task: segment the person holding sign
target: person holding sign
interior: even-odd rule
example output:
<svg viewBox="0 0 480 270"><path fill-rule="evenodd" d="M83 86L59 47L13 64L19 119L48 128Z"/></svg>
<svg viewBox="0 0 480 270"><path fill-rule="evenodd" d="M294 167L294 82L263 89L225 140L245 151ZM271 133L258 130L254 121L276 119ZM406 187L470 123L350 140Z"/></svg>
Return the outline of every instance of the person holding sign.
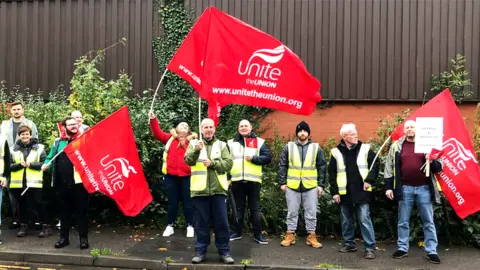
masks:
<svg viewBox="0 0 480 270"><path fill-rule="evenodd" d="M374 164L375 154L371 149L369 144L366 144L358 140L358 133L354 124L343 124L340 131L341 140L337 147L331 149L331 156L328 171L331 193L336 203L340 204L342 235L344 239L344 246L338 251L344 253L353 252L357 251L354 235L354 212L356 212L359 222L365 248L365 259L375 259L375 237L374 230L370 215L369 203L373 200L372 185L378 176L380 165L378 159Z"/></svg>
<svg viewBox="0 0 480 270"><path fill-rule="evenodd" d="M19 204L20 220L20 228L16 237L23 237L27 235L29 221L33 223L37 217L42 222L43 226L38 236L42 238L51 235L52 231L46 219L45 209L42 190L43 186L43 173L41 167L46 158L45 149L44 145L38 143L38 139L32 137L32 129L26 125L20 125L17 130L18 138L12 149L11 158L12 163L10 166L11 173L9 187Z"/></svg>
<svg viewBox="0 0 480 270"><path fill-rule="evenodd" d="M191 140L184 158L186 164L191 166L191 181L190 185L191 195L195 211L194 212L196 243L196 255L192 260L193 265L203 262L206 258L207 249L210 243L210 226L213 225L215 236L215 242L221 261L227 264L234 264L234 259L230 256L229 237L229 230L226 205L228 185L227 174L232 168L233 162L231 153L226 143L215 138L215 125L213 120L207 118L202 121L200 127L204 139L198 140Z"/></svg>
<svg viewBox="0 0 480 270"><path fill-rule="evenodd" d="M437 183L433 175L442 171L442 163L436 160L427 160L425 154L421 153L415 153L416 122L412 120L407 120L404 125L404 136L392 144L387 157L384 174L385 179L386 195L390 200L396 199L399 205L398 212L398 249L391 257L398 259L408 256L409 242L409 224L411 212L414 203L416 204L422 220L423 224L425 244L425 251L430 262L437 264L441 262L436 250L438 242L433 216L433 207L432 200L440 204L440 196L437 187ZM431 177L427 177L421 167L427 162L430 162Z"/></svg>
<svg viewBox="0 0 480 270"><path fill-rule="evenodd" d="M323 151L318 143L314 143L310 138L310 127L306 122L302 121L297 125L295 130L296 140L287 144L282 151L278 174L278 181L281 186L281 190L286 193L286 198L288 211L287 218L287 232L281 244L283 246L289 246L296 243L296 238L294 234L297 228L299 207L303 204L306 229L308 233L306 244L315 248L321 248L322 244L318 242L316 235L316 230L318 197L322 195L325 186L326 174L326 160Z"/></svg>
<svg viewBox="0 0 480 270"><path fill-rule="evenodd" d="M59 240L55 244L55 248L62 248L69 245L69 232L73 224L74 217L78 225L78 230L80 238L80 249L89 249L88 234L88 220L87 215L89 195L83 184L80 176L67 155L63 150L67 145L73 141L79 134L77 121L72 117L66 117L62 122L62 126L65 132L65 137L57 138L52 146L45 162L42 166L42 170L46 170L50 168L50 162L52 159L52 169L53 185L57 191L60 208L61 223L60 236Z"/></svg>
<svg viewBox="0 0 480 270"><path fill-rule="evenodd" d="M271 153L264 139L257 137L253 131L251 123L247 120L241 120L238 126L238 132L234 138L229 140L228 143L233 156L233 166L229 176L234 199L236 201L237 213L237 219L233 227L233 231L230 237L230 241L241 239L244 220L244 216L246 199L248 196L248 206L250 210L254 240L260 244L268 244L261 232L260 192L262 181L262 165L267 165L271 160Z"/></svg>

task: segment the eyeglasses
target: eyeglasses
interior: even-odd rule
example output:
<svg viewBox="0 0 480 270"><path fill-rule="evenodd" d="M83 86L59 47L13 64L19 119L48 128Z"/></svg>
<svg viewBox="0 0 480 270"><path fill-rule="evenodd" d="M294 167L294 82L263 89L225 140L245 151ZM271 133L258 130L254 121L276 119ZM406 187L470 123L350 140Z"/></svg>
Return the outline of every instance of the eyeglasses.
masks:
<svg viewBox="0 0 480 270"><path fill-rule="evenodd" d="M66 126L68 127L73 126L77 126L77 124L67 124Z"/></svg>

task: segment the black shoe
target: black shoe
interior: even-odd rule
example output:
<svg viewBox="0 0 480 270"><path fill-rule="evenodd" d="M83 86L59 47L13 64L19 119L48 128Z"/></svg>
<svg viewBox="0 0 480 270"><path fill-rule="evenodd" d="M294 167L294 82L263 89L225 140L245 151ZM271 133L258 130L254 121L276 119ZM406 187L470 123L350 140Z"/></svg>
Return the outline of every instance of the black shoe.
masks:
<svg viewBox="0 0 480 270"><path fill-rule="evenodd" d="M357 248L356 247L348 246L344 246L338 251L342 253L355 252L357 251Z"/></svg>
<svg viewBox="0 0 480 270"><path fill-rule="evenodd" d="M23 223L22 223L19 230L17 234L17 237L23 237L27 235L28 225Z"/></svg>
<svg viewBox="0 0 480 270"><path fill-rule="evenodd" d="M8 229L16 229L20 228L20 224L16 222L12 222L8 227Z"/></svg>
<svg viewBox="0 0 480 270"><path fill-rule="evenodd" d="M219 260L224 263L227 264L234 264L234 259L229 255L220 255Z"/></svg>
<svg viewBox="0 0 480 270"><path fill-rule="evenodd" d="M238 233L234 232L230 235L230 241L238 240L242 239L242 235Z"/></svg>
<svg viewBox="0 0 480 270"><path fill-rule="evenodd" d="M42 226L42 230L40 232L38 236L40 238L48 237L48 236L52 235L52 230L50 225L44 224Z"/></svg>
<svg viewBox="0 0 480 270"><path fill-rule="evenodd" d="M396 259L400 259L408 256L408 252L402 251L403 250L398 250L391 256Z"/></svg>
<svg viewBox="0 0 480 270"><path fill-rule="evenodd" d="M69 245L70 244L68 239L66 238L60 237L60 238L55 244L55 248L62 248Z"/></svg>
<svg viewBox="0 0 480 270"><path fill-rule="evenodd" d="M367 250L365 253L364 258L367 259L374 259L376 258L375 254L373 250Z"/></svg>
<svg viewBox="0 0 480 270"><path fill-rule="evenodd" d="M440 264L441 262L441 261L437 254L428 254L427 256L429 261L431 262L429 263L436 264Z"/></svg>
<svg viewBox="0 0 480 270"><path fill-rule="evenodd" d="M198 264L206 260L206 255L197 254L192 260L193 265L194 264Z"/></svg>
<svg viewBox="0 0 480 270"><path fill-rule="evenodd" d="M88 249L89 247L88 238L84 237L81 237L80 240L80 249Z"/></svg>
<svg viewBox="0 0 480 270"><path fill-rule="evenodd" d="M258 243L264 245L268 245L268 241L264 238L262 234L258 234L254 236L254 240Z"/></svg>

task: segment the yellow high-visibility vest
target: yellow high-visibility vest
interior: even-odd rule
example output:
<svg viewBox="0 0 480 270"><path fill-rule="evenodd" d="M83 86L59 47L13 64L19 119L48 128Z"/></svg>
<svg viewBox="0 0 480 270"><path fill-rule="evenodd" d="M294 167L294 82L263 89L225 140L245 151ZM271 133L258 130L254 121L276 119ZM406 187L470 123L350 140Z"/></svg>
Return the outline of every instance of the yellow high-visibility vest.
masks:
<svg viewBox="0 0 480 270"><path fill-rule="evenodd" d="M199 157L195 165L191 167L191 178L190 191L202 191L206 189L208 180L208 169L203 163L204 159L201 157L207 157L207 151L206 146L200 151L204 151ZM210 160L221 159L221 154L222 150L226 147L226 143L217 140L213 143L211 151ZM217 178L222 188L226 191L228 188L227 174L217 174ZM192 146L196 144L198 140L192 140L191 143Z"/></svg>
<svg viewBox="0 0 480 270"><path fill-rule="evenodd" d="M243 180L255 182L262 183L262 166L254 164L250 161L245 160L245 148L238 142L232 139L227 141L233 156L233 164L231 172L231 181L239 181ZM257 140L257 144L256 155L260 155L260 150L263 144L264 144L264 140L260 138L256 138Z"/></svg>
<svg viewBox="0 0 480 270"><path fill-rule="evenodd" d="M26 183L27 187L34 188L43 188L43 170L34 170L28 167L11 173L10 188L23 188L23 176L25 170L26 178ZM27 162L31 163L36 162L40 162L40 156L44 150L44 146L42 144L38 144L38 149L32 149L26 159L23 154L22 151L18 150L13 152L13 159L15 163Z"/></svg>
<svg viewBox="0 0 480 270"><path fill-rule="evenodd" d="M336 158L337 170L337 176L336 178L339 194L343 195L347 194L347 178L345 162L342 154L338 148L333 148L331 151L332 157ZM370 144L362 144L360 148L359 153L357 157L357 166L363 181L367 178L369 172L368 163L368 153L370 149ZM372 187L368 187L367 191L372 191Z"/></svg>
<svg viewBox="0 0 480 270"><path fill-rule="evenodd" d="M174 138L172 135L169 140L167 142L164 149L163 155L163 159L162 172L163 174L167 174L167 163L168 151Z"/></svg>
<svg viewBox="0 0 480 270"><path fill-rule="evenodd" d="M317 171L316 164L317 153L319 149L319 143L312 143L308 144L307 152L302 166L302 157L295 142L289 142L288 144L289 164L287 174L287 187L294 190L298 189L301 182L305 188L310 189L318 186L318 175Z"/></svg>

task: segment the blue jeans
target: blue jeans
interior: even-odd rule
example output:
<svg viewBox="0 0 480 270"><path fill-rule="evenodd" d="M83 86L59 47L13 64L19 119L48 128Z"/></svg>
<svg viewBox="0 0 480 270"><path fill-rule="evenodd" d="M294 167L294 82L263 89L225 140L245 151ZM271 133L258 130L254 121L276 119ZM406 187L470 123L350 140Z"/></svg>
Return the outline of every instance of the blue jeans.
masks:
<svg viewBox="0 0 480 270"><path fill-rule="evenodd" d="M178 213L178 206L180 201L184 202L183 203L183 212L186 220L189 226L193 225L193 215L192 202L190 196L190 177L188 176L184 177L169 175L168 174L164 176L164 184L167 190L168 205L167 209L167 213L168 225L172 225L175 221L177 217Z"/></svg>
<svg viewBox="0 0 480 270"><path fill-rule="evenodd" d="M399 214L398 227L398 249L402 251L408 252L409 246L409 222L413 205L415 201L423 223L424 237L424 249L427 254L437 254L436 248L438 243L437 238L436 230L433 218L433 205L432 205L430 188L427 184L422 186L402 186L403 199L399 203L398 216Z"/></svg>
<svg viewBox="0 0 480 270"><path fill-rule="evenodd" d="M356 204L354 205L350 203L340 203L341 216L342 234L344 241L344 245L351 247L356 247L354 236L354 224L353 211L355 207L358 223L359 221L362 237L363 237L365 250L375 251L375 236L372 222L370 217L369 204L365 203Z"/></svg>
<svg viewBox="0 0 480 270"><path fill-rule="evenodd" d="M200 255L205 255L210 242L211 235L210 232L210 227L213 222L213 226L215 235L215 242L219 255L230 255L230 250L229 243L230 235L227 214L227 202L226 204L227 197L224 195L214 195L212 196L201 196L193 197L192 199L194 207L195 222L196 246L195 244L196 253Z"/></svg>

